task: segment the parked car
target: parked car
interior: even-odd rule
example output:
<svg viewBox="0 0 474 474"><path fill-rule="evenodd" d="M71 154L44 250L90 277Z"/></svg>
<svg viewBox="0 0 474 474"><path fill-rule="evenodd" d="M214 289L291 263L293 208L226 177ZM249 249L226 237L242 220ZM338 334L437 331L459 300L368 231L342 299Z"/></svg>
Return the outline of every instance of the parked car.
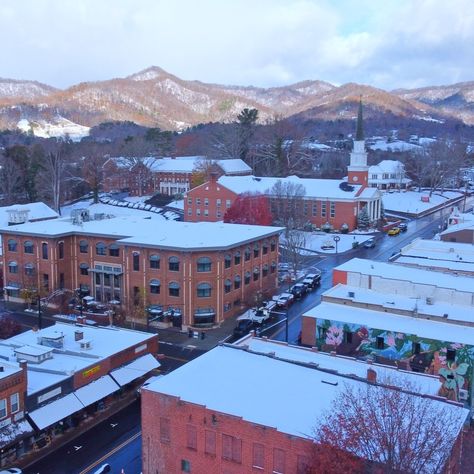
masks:
<svg viewBox="0 0 474 474"><path fill-rule="evenodd" d="M237 322L244 320L249 320L259 325L268 320L270 316L270 312L267 308L262 306L263 307L253 308L248 310L242 315L237 318Z"/></svg>
<svg viewBox="0 0 474 474"><path fill-rule="evenodd" d="M303 285L305 285L309 291L315 288L316 286L314 283L313 279L309 278L304 278L302 281Z"/></svg>
<svg viewBox="0 0 474 474"><path fill-rule="evenodd" d="M300 298L302 297L306 294L307 290L305 286L301 283L297 283L291 287L290 291L294 296L296 298Z"/></svg>
<svg viewBox="0 0 474 474"><path fill-rule="evenodd" d="M1 470L0 473L1 474L22 474L23 471L22 470L18 468L13 467L11 468L6 468Z"/></svg>
<svg viewBox="0 0 474 474"><path fill-rule="evenodd" d="M305 275L305 280L307 279L311 279L313 282L313 287L318 286L320 285L321 281L321 272L317 273L310 273Z"/></svg>
<svg viewBox="0 0 474 474"><path fill-rule="evenodd" d="M400 229L398 227L394 227L388 231L388 235L390 236L394 236L399 234L400 233Z"/></svg>
<svg viewBox="0 0 474 474"><path fill-rule="evenodd" d="M273 298L277 299L276 300L276 305L279 307L287 307L293 303L294 299L294 295L292 293L288 293L284 292L286 293L282 293Z"/></svg>
<svg viewBox="0 0 474 474"><path fill-rule="evenodd" d="M398 228L399 228L401 232L406 232L408 227L406 223L402 222L403 223L398 224Z"/></svg>
<svg viewBox="0 0 474 474"><path fill-rule="evenodd" d="M370 248L374 248L375 246L375 239L371 238L364 242L364 247L368 249Z"/></svg>
<svg viewBox="0 0 474 474"><path fill-rule="evenodd" d="M278 263L278 271L281 272L285 272L290 270L290 264L286 263Z"/></svg>
<svg viewBox="0 0 474 474"><path fill-rule="evenodd" d="M234 329L233 333L235 337L242 337L249 333L252 329L254 329L255 325L254 321L253 321L249 319L243 319L239 320L237 325Z"/></svg>

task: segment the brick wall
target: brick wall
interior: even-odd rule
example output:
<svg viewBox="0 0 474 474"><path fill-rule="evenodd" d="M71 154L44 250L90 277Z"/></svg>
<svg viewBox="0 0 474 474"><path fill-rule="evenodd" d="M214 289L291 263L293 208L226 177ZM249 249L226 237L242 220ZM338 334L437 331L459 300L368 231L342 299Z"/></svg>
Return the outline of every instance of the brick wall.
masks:
<svg viewBox="0 0 474 474"><path fill-rule="evenodd" d="M308 440L284 434L271 427L254 424L237 417L215 412L204 407L181 401L177 398L143 390L142 395L142 468L144 474L193 472L191 473L225 473L230 474L279 472L290 474L303 474L303 464L310 459L309 451L311 444ZM181 469L189 465L189 471Z"/></svg>
<svg viewBox="0 0 474 474"><path fill-rule="evenodd" d="M5 418L1 418L0 421L5 423L9 418L13 423L15 415L25 410L25 397L27 389L27 375L26 368L18 372L9 376L0 379L0 400L6 400L7 413ZM11 396L18 393L18 398L19 404L18 409L12 414L11 400Z"/></svg>

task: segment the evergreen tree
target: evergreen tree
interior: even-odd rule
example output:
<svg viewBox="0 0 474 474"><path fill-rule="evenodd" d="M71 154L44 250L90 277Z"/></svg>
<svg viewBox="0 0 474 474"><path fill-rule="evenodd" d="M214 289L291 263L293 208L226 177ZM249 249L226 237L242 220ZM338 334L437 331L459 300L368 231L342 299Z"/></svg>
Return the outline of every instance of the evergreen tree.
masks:
<svg viewBox="0 0 474 474"><path fill-rule="evenodd" d="M369 227L370 222L370 218L368 213L367 206L365 206L365 207L361 209L357 217L358 225L358 227L365 228Z"/></svg>

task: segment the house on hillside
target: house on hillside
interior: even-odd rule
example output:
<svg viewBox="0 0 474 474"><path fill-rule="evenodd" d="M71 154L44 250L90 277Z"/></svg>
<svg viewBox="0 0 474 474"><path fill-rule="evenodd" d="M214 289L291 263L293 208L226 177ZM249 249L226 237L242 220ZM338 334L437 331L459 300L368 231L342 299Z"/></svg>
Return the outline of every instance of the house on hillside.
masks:
<svg viewBox="0 0 474 474"><path fill-rule="evenodd" d="M395 160L384 160L377 164L369 167L369 176L368 178L369 186L382 190L397 189L407 189L411 184L412 180L406 177L405 168L402 162Z"/></svg>

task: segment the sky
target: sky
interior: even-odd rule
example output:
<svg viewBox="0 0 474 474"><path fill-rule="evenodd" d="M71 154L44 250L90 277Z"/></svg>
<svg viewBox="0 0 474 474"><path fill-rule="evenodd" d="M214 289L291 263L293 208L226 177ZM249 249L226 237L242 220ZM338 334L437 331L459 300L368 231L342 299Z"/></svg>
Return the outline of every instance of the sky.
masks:
<svg viewBox="0 0 474 474"><path fill-rule="evenodd" d="M251 85L266 87L284 85L304 80L323 80L336 85L352 82L367 84L387 90L449 84L474 80L474 2L470 0L0 0L0 36L2 47L0 74L3 78L36 80L63 89L79 82L102 80L130 75L153 65L158 66L183 79L224 84Z"/></svg>

